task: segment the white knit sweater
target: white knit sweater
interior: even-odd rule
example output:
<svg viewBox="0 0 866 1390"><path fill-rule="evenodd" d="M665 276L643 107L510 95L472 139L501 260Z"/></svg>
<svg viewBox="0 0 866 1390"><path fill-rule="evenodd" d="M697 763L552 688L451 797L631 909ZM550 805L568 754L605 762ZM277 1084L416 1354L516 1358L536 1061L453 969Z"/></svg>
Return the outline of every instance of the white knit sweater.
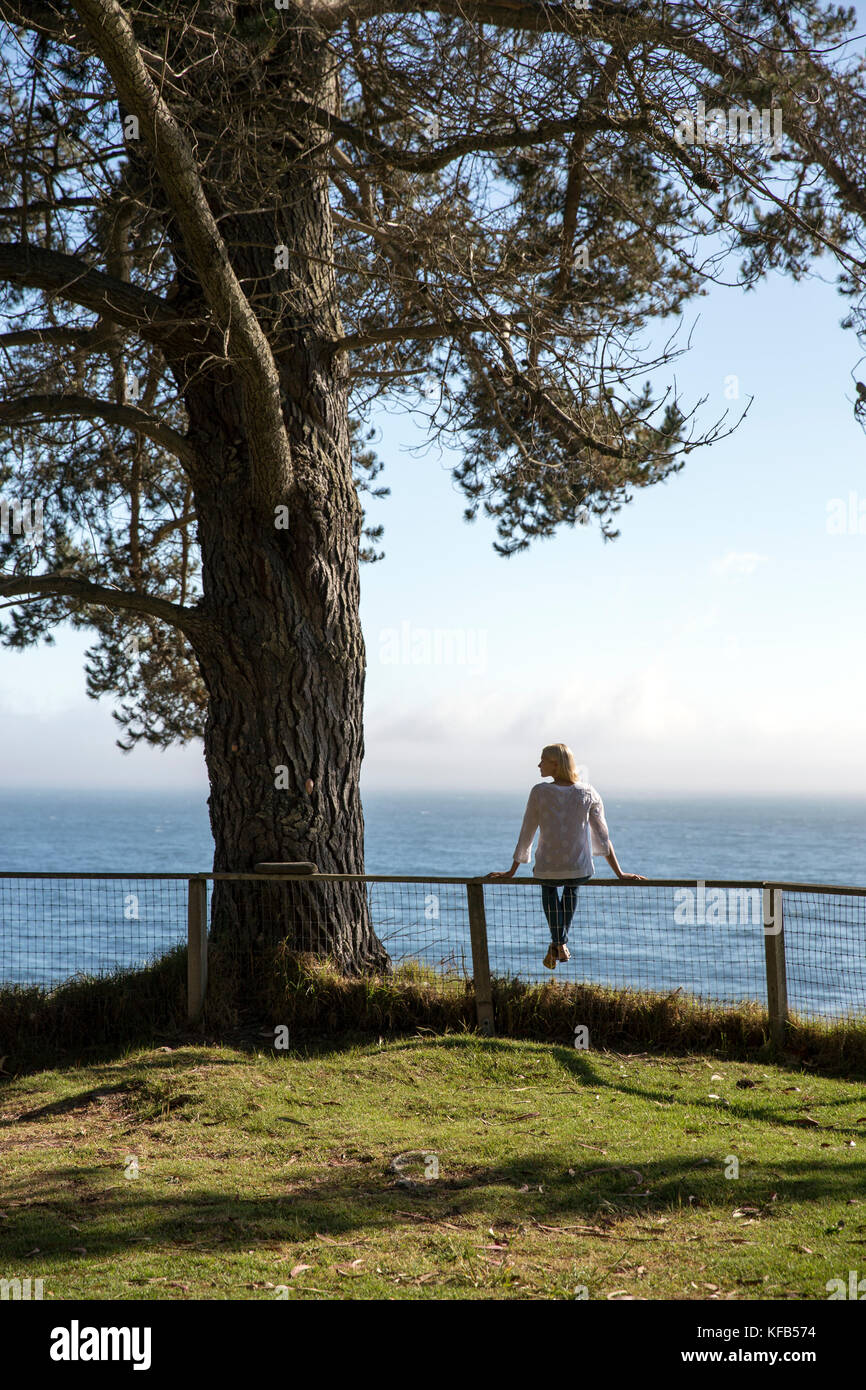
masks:
<svg viewBox="0 0 866 1390"><path fill-rule="evenodd" d="M563 879L593 876L592 855L607 856L611 847L601 796L592 786L580 783L569 785L541 782L532 787L513 860L519 863L529 863L535 832L540 830L533 875L539 878Z"/></svg>

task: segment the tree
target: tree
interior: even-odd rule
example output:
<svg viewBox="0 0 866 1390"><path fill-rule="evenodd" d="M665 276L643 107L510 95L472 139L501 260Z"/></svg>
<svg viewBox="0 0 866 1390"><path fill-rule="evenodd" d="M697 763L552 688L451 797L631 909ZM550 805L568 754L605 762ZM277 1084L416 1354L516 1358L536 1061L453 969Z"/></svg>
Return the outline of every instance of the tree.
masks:
<svg viewBox="0 0 866 1390"><path fill-rule="evenodd" d="M744 284L777 261L796 271L844 230L816 190L774 193L778 153L757 144L693 145L677 140L675 112L706 89L766 106L782 71L789 106L813 76L766 45L785 28L773 5L730 5L721 19L697 3L655 13L647 4L360 0L119 4L119 0L0 1L5 24L0 268L11 326L1 338L8 382L0 411L3 495L45 500L42 533L6 528L0 590L12 612L3 639L14 647L45 639L63 619L94 630L87 690L116 696L124 747L204 736L217 871L246 871L260 860L313 859L326 872L362 872L363 641L358 616L359 558L376 558L377 530L365 529L360 496L380 472L365 433L375 401L406 401L431 408L431 428L457 436L465 453L456 473L471 519L482 508L496 520L503 555L590 516L613 539L615 515L636 489L667 478L694 448L720 437L722 421L700 435L676 396L649 380L680 349L647 350L642 337L653 324L681 314L730 243L751 242ZM336 890L276 926L308 931L350 971L386 963L357 889ZM231 934L249 929L247 900L226 887L215 903L216 927ZM806 6L807 40L832 42L846 22ZM735 82L726 64L732 44L750 61Z"/></svg>

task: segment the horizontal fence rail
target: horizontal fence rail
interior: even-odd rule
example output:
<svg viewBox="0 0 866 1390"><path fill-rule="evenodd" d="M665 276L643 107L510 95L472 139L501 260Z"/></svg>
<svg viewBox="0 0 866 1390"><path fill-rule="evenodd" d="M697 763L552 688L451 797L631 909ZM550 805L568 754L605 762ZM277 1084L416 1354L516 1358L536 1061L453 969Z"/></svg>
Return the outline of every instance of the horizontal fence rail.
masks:
<svg viewBox="0 0 866 1390"><path fill-rule="evenodd" d="M541 963L552 940L537 879L490 880L467 877L319 874L310 866L270 865L251 873L0 872L0 986L54 988L71 979L143 969L177 947L186 945L190 1019L198 1019L205 1001L209 950L214 949L214 895L220 895L218 919L227 923L220 946L245 953L254 966L261 942L286 937L295 951L341 959L334 945L337 918L357 946L366 930L378 953L367 957L370 968L391 970L419 983L461 992L473 986L479 1027L488 1034L494 1027L492 979L583 981L611 988L682 994L703 1003L730 1005L752 1000L767 1007L774 1036L783 1037L789 1010L805 1018L836 1020L866 1017L866 887L745 880L648 879L635 885L598 877L580 886L568 940L570 960L551 972Z"/></svg>

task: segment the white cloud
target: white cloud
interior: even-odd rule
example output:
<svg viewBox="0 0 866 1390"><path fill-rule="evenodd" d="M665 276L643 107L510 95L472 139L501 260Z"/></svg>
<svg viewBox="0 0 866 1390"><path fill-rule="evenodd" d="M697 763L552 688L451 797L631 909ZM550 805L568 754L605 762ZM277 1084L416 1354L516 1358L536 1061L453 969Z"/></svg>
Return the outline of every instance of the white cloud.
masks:
<svg viewBox="0 0 866 1390"><path fill-rule="evenodd" d="M537 780L536 765L541 746L548 741L567 741L595 784L615 791L779 792L809 784L811 791L858 791L866 748L866 716L856 682L845 682L831 694L822 675L796 682L786 680L775 655L737 647L736 634L723 634L709 647L674 641L643 665L611 673L602 657L583 671L527 668L525 681L484 682L474 699L454 693L443 699L424 693L395 720L388 694L371 705L367 721L365 774L369 785L496 788L514 788Z"/></svg>

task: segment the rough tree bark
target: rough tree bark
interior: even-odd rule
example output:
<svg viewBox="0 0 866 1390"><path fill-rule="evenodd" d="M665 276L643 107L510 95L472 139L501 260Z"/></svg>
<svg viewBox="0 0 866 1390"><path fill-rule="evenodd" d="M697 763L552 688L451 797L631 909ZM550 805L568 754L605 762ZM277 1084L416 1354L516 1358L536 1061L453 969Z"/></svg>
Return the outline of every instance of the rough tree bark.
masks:
<svg viewBox="0 0 866 1390"><path fill-rule="evenodd" d="M193 473L204 604L210 623L194 646L209 697L204 742L211 791L209 802L217 871L250 871L258 861L311 860L321 872L364 873L364 825L359 790L363 745L364 645L359 614L359 553L362 511L353 479L349 434L346 360L329 346L342 336L335 278L327 180L314 162L298 163L281 206L272 215L225 216L220 223L235 273L245 287L254 286L258 319L276 324L269 338L278 369L282 415L292 465L287 487L280 458L251 458L245 430L243 393L231 371L217 368L180 383L189 419L188 438L199 462ZM386 967L389 958L372 930L364 885L222 884L215 889L212 929L216 939L242 940L260 932L333 957L345 972ZM308 77L325 55L307 35L297 46ZM295 138L310 140L317 132L309 127ZM186 248L176 246L180 265Z"/></svg>
<svg viewBox="0 0 866 1390"><path fill-rule="evenodd" d="M194 487L205 601L212 623L193 644L208 693L205 751L211 788L209 804L217 871L244 872L263 860L312 860L322 872L363 873L363 820L358 785L363 749L364 644L358 615L360 510L352 479L344 388L310 351L293 356L292 396L285 413L294 459L305 458L286 500L289 529L276 524L285 514L267 514L252 494L236 385L229 380L194 384L185 392L192 441L203 462ZM267 893L272 930L333 954L345 968L384 965L387 959L370 931L363 890L312 885L302 893L293 885L293 910L273 918L275 904L291 898L277 886L221 887L215 898L214 932L243 935L255 920L240 909L244 894Z"/></svg>

